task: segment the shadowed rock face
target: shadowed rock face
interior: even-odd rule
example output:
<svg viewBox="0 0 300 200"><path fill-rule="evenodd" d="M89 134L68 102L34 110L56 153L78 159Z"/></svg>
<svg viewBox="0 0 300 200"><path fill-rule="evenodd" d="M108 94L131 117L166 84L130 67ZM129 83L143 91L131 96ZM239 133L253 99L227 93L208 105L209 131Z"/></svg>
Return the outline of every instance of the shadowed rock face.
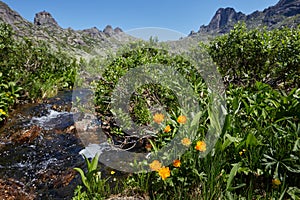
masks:
<svg viewBox="0 0 300 200"><path fill-rule="evenodd" d="M277 14L281 14L288 17L296 15L300 13L300 0L281 0L273 7L274 8L267 11L267 15Z"/></svg>
<svg viewBox="0 0 300 200"><path fill-rule="evenodd" d="M212 19L208 26L202 28L205 29L206 29L207 32L214 30L221 30L225 28L229 23L235 23L246 18L246 15L240 12L236 12L233 8L220 8L216 13ZM224 32L226 31L221 31Z"/></svg>
<svg viewBox="0 0 300 200"><path fill-rule="evenodd" d="M236 12L233 8L220 8L215 14L210 22L207 26L203 25L200 28L198 32L199 33L220 34L229 32L233 28L236 23L240 21L244 21L249 28L253 28L262 26L266 26L270 29L279 28L283 26L292 27L299 24L300 18L299 13L300 15L300 0L280 0L277 4L266 9L262 11L256 11L251 14L247 15L240 12ZM292 21L282 23L291 17L297 17ZM195 35L195 31L194 33L189 35Z"/></svg>

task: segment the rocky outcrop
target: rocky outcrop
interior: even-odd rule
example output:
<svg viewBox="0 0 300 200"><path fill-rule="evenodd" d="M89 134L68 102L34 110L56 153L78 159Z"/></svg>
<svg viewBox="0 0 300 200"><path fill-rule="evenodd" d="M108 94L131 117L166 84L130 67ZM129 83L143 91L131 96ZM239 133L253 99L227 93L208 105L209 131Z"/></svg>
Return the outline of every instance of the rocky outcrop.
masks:
<svg viewBox="0 0 300 200"><path fill-rule="evenodd" d="M114 32L114 31L111 25L107 25L104 29L103 32L109 36L111 36Z"/></svg>
<svg viewBox="0 0 300 200"><path fill-rule="evenodd" d="M50 27L54 27L58 28L59 26L55 19L52 16L49 12L44 11L42 12L36 13L35 16L34 21L34 25L39 26Z"/></svg>
<svg viewBox="0 0 300 200"><path fill-rule="evenodd" d="M298 14L300 14L300 0L281 0L274 6L264 10L265 16L266 18L275 15L282 15L286 17L289 17L294 16Z"/></svg>
<svg viewBox="0 0 300 200"><path fill-rule="evenodd" d="M263 20L262 20L265 25L270 27L274 26L284 20L284 19L292 17L297 15L300 14L300 0L280 0L277 5L268 8L263 11L264 16Z"/></svg>
<svg viewBox="0 0 300 200"><path fill-rule="evenodd" d="M77 56L87 56L96 54L104 56L108 49L114 49L124 44L124 42L129 42L135 40L135 38L130 36L123 32L121 28L118 27L114 29L111 25L106 26L102 32L98 28L94 27L88 29L80 30L75 30L71 28L63 29L65 28L60 27L56 20L52 16L49 12L43 11L36 14L33 23L30 22L24 19L16 12L9 8L9 6L4 3L0 1L0 21L5 23L10 24L15 31L15 36L21 38L25 36L32 39L37 41L42 40L47 42L51 44L54 48L59 47L59 48L63 47L65 51L66 51Z"/></svg>
<svg viewBox="0 0 300 200"><path fill-rule="evenodd" d="M106 35L111 36L115 34L119 34L124 32L123 31L121 28L117 27L114 29L113 29L111 25L107 25L104 29L103 31Z"/></svg>
<svg viewBox="0 0 300 200"><path fill-rule="evenodd" d="M246 23L249 28L253 28L265 26L269 29L280 28L284 26L291 27L295 27L300 21L300 0L280 0L277 4L266 9L262 11L256 11L251 14L247 15L240 12L236 12L233 8L220 8L213 17L208 26L202 25L197 33L189 34L193 36L199 33L220 34L229 32L234 26L237 22L242 21Z"/></svg>
<svg viewBox="0 0 300 200"><path fill-rule="evenodd" d="M82 34L90 37L94 39L96 39L103 40L106 36L105 34L96 27L92 27L92 28L82 30Z"/></svg>
<svg viewBox="0 0 300 200"><path fill-rule="evenodd" d="M121 28L117 27L114 29L114 32L117 34L124 32L123 31Z"/></svg>
<svg viewBox="0 0 300 200"><path fill-rule="evenodd" d="M215 31L219 31L220 33L227 32L230 27L231 29L230 25L232 25L236 23L241 20L245 20L246 19L246 15L240 12L236 12L233 8L220 8L216 13L210 22L208 26L202 26L202 31L208 32Z"/></svg>

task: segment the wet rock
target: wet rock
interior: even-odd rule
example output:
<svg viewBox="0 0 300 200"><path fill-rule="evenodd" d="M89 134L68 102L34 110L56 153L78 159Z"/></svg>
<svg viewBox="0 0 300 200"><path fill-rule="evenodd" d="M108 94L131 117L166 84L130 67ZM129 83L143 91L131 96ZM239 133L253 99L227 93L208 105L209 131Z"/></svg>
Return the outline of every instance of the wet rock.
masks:
<svg viewBox="0 0 300 200"><path fill-rule="evenodd" d="M30 128L30 129L20 132L16 133L16 134L11 136L11 140L16 143L22 144L23 143L28 143L32 142L35 138L39 136L42 130L42 128L38 126L35 125Z"/></svg>
<svg viewBox="0 0 300 200"><path fill-rule="evenodd" d="M57 188L64 187L70 184L70 183L74 178L76 174L75 170L74 170L70 168L68 170L62 171L51 169L47 169L39 172L39 184L47 184L49 188Z"/></svg>
<svg viewBox="0 0 300 200"><path fill-rule="evenodd" d="M70 134L74 134L76 131L76 129L74 125L73 125L71 126L70 126L64 130L65 133Z"/></svg>
<svg viewBox="0 0 300 200"><path fill-rule="evenodd" d="M17 181L13 179L9 179L5 180L4 179L0 179L0 199L11 200L31 200L35 199L35 195L31 192L30 192L25 189L25 185L21 182Z"/></svg>
<svg viewBox="0 0 300 200"><path fill-rule="evenodd" d="M59 110L65 110L71 103L72 97L72 93L67 91L54 98L48 99L40 104L35 104L21 105L15 108L14 112L12 112L8 121L3 127L0 127L0 177L7 179L10 178L25 184L26 188L30 188L35 197L27 198L27 194L19 195L14 190L18 191L23 194L23 186L21 185L4 182L3 184L0 183L0 200L5 199L35 199L39 200L50 199L71 199L75 188L80 182L80 176L72 169L75 167L85 168L85 161L79 153L83 146L80 140L76 134L73 118L73 114L65 111L56 111L52 108Z"/></svg>

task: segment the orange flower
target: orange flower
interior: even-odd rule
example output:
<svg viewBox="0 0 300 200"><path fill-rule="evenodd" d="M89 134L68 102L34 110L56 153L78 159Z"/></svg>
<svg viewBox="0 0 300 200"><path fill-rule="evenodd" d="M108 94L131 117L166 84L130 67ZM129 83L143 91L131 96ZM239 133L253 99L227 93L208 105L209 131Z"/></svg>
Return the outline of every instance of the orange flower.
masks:
<svg viewBox="0 0 300 200"><path fill-rule="evenodd" d="M181 142L184 146L188 146L192 143L191 142L189 138L183 138L181 141Z"/></svg>
<svg viewBox="0 0 300 200"><path fill-rule="evenodd" d="M181 161L177 159L173 161L173 166L178 168L179 167L181 166Z"/></svg>
<svg viewBox="0 0 300 200"><path fill-rule="evenodd" d="M165 133L167 133L171 131L171 129L170 125L167 125L164 130Z"/></svg>
<svg viewBox="0 0 300 200"><path fill-rule="evenodd" d="M155 123L160 124L164 119L164 115L161 113L156 113L153 118L154 122L157 122Z"/></svg>
<svg viewBox="0 0 300 200"><path fill-rule="evenodd" d="M177 118L177 122L181 124L185 124L187 120L186 116L181 115Z"/></svg>
<svg viewBox="0 0 300 200"><path fill-rule="evenodd" d="M170 177L170 172L169 167L163 167L158 171L160 178L161 176L162 180L164 180L169 177Z"/></svg>
<svg viewBox="0 0 300 200"><path fill-rule="evenodd" d="M198 141L195 147L195 149L202 152L206 151L206 143L203 141Z"/></svg>
<svg viewBox="0 0 300 200"><path fill-rule="evenodd" d="M154 160L151 164L149 164L150 169L153 171L159 171L161 168L161 164L158 160Z"/></svg>

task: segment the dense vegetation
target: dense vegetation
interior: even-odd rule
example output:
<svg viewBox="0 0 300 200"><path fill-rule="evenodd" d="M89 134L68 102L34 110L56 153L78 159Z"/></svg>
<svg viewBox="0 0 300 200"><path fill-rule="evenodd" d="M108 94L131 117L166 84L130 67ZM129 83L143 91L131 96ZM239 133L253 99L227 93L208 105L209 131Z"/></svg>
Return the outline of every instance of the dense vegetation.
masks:
<svg viewBox="0 0 300 200"><path fill-rule="evenodd" d="M216 38L214 41L209 44L207 48L211 56L218 66L220 71L227 81L238 85L251 86L257 81L269 84L274 88L278 88L285 89L293 87L299 87L300 63L300 27L293 29L284 28L271 31L255 29L247 31L245 24L238 24L230 33Z"/></svg>
<svg viewBox="0 0 300 200"><path fill-rule="evenodd" d="M213 149L205 157L201 158L202 153L206 151L208 146L204 137L209 125L213 122L208 108L201 117L197 137L190 141L188 134L181 141L181 145L187 146L188 150L171 164L163 167L163 160L156 160L149 164L152 173L143 172L130 175L124 180L119 182L113 191L100 189L105 187L109 189L109 184L116 179L114 170L106 179L101 178L101 174L96 168L97 156L93 159L92 164L87 160L88 166L88 173L80 171L85 188L79 185L75 193L74 199L101 199L109 196L111 192L119 192L126 196L135 193L149 196L153 199L300 199L300 125L299 52L300 48L299 29L286 29L270 31L262 30L246 30L243 25L238 25L228 34L218 37L206 45L201 44L209 53L218 66L226 84L227 115L223 129L219 139ZM107 64L102 79L98 84L96 92L96 103L104 121L106 116L111 116L110 96L114 87L120 78L128 71L136 66L153 63L163 64L172 66L190 81L191 85L201 98L201 104L207 105L210 101L207 89L202 79L191 64L184 57L171 55L165 50L142 45L133 47L123 51ZM145 138L143 151L148 151L154 154L177 134L180 126L185 125L188 120L178 106L175 93L159 84L153 85L149 84L140 88L132 96L130 106L131 116L135 122L141 126L156 123L161 125L159 130L156 134ZM149 112L149 108L157 103L166 105L167 114ZM111 127L110 136L121 135L124 139L127 135L122 131L122 127Z"/></svg>
<svg viewBox="0 0 300 200"><path fill-rule="evenodd" d="M155 160L148 166L153 172L141 172L137 174L129 174L122 181L117 179L120 172L111 171L110 176L103 178L97 168L98 160L97 155L92 161L86 160L88 166L87 172L76 167L82 178L83 186L78 185L73 199L103 199L114 193L125 195L137 194L149 196L153 199L300 199L300 91L299 87L300 69L300 28L268 31L264 30L247 30L244 25L238 25L228 34L217 37L208 44L200 44L201 50L205 49L217 65L226 85L227 113L224 126L214 147L206 156L201 157L209 148L209 144L205 137L210 125L214 123L210 109L207 105L211 103L210 95L204 80L190 61L183 55L173 55L168 52L167 48L146 43L132 44L105 62L104 71L95 68L101 63L97 60L87 62L81 59L81 66L86 65L89 74L102 72L102 77L96 84L96 108L101 119L112 126L105 133L117 144L128 142L135 143L137 138L129 141L130 136L121 127L115 126L111 104L112 93L121 77L138 66L169 65L187 79L194 91L199 97L199 103L203 108L196 137L184 136L178 145L184 146L188 149L184 154L176 158L172 164L163 167L163 160ZM37 43L28 39L15 41L11 27L1 23L0 28L0 122L7 117L10 109L15 103L25 100L35 100L54 95L57 90L65 88L72 88L78 66L77 61L59 50L54 51L52 47L42 42ZM155 134L146 135L141 142L138 151L155 153L169 143L176 135L180 134L180 127L187 126L194 119L189 119L178 102L181 93L158 83L150 83L137 88L130 98L129 108L130 116L139 127L155 124L160 128ZM162 104L167 112L161 113L160 109L153 110L149 108L158 108Z"/></svg>
<svg viewBox="0 0 300 200"><path fill-rule="evenodd" d="M75 74L77 66L76 61L65 53L58 50L54 52L48 44L41 42L34 42L24 37L22 41L14 39L14 33L10 26L6 24L0 24L0 121L2 121L8 114L10 107L14 105L19 100L34 100L52 96L60 89L65 88L71 88L75 78Z"/></svg>

